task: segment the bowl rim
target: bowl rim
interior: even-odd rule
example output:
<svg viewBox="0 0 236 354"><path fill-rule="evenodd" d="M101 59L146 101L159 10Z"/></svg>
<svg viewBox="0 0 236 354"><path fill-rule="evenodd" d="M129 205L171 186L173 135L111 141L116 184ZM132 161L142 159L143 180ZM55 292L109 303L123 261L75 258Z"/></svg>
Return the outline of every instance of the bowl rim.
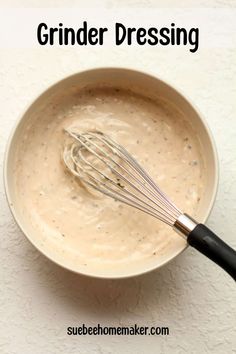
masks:
<svg viewBox="0 0 236 354"><path fill-rule="evenodd" d="M90 73L98 71L114 71L131 72L134 74L141 74L152 79L157 80L172 90L177 95L187 102L196 113L204 128L211 144L214 167L214 182L211 195L208 206L206 209L205 215L202 219L202 222L206 222L211 212L216 199L219 182L219 160L215 140L207 122L203 115L187 95L182 93L182 90L178 89L172 84L162 78L151 70L145 71L142 70L119 66L101 66L97 67L94 67L74 72L51 84L25 106L14 123L7 141L5 149L3 165L3 176L4 186L7 202L13 218L23 234L38 251L47 258L59 266L74 273L93 278L104 279L124 279L139 276L161 268L173 260L188 248L188 243L180 250L176 251L176 253L164 261L159 265L148 267L141 272L140 271L136 271L131 274L104 275L75 269L68 265L61 263L50 254L48 254L38 245L31 238L21 222L21 219L18 215L13 203L11 201L11 195L9 187L7 174L9 160L9 156L13 139L23 118L32 105L42 96L47 92L63 82L71 79L82 74Z"/></svg>

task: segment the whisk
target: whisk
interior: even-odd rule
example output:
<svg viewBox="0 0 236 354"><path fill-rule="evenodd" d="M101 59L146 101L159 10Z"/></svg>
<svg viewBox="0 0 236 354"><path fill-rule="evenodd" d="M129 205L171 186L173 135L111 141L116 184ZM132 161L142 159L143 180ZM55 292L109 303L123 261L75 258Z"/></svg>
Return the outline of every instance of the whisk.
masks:
<svg viewBox="0 0 236 354"><path fill-rule="evenodd" d="M110 197L142 211L158 219L167 224L184 237L189 244L220 266L236 280L236 252L204 225L196 221L187 214L182 212L159 187L148 174L130 154L125 148L114 141L108 136L98 131L87 132L81 134L72 129L67 129L66 132L72 138L70 143L65 145L63 156L64 163L71 173L78 178L85 186L89 186Z"/></svg>

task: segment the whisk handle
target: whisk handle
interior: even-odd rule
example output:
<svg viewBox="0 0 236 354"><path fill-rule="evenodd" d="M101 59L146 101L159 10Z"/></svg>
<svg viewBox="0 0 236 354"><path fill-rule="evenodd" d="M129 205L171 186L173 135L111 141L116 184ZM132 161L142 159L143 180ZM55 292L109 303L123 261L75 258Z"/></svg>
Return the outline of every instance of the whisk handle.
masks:
<svg viewBox="0 0 236 354"><path fill-rule="evenodd" d="M236 280L236 251L228 245L217 236L208 228L202 224L198 224L189 234L187 238L188 243L193 247L199 251L217 264L222 268Z"/></svg>

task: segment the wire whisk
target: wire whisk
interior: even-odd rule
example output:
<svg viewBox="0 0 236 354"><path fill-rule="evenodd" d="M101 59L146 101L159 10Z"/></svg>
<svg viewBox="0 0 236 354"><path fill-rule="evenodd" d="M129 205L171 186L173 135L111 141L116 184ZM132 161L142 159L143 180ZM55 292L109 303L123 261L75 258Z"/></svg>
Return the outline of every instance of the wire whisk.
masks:
<svg viewBox="0 0 236 354"><path fill-rule="evenodd" d="M110 197L142 211L158 219L172 227L185 238L188 243L202 253L226 270L236 280L236 252L204 225L196 221L188 215L182 212L159 187L143 168L127 150L102 132L94 131L83 133L79 133L74 129L67 129L66 132L71 138L71 142L65 145L63 153L63 159L66 166L73 175L77 177L85 186L89 186Z"/></svg>

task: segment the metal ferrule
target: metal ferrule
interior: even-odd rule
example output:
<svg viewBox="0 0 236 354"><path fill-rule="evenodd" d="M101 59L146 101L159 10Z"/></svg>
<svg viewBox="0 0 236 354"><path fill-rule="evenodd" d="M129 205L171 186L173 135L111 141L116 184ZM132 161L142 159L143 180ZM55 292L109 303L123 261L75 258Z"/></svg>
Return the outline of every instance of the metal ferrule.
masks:
<svg viewBox="0 0 236 354"><path fill-rule="evenodd" d="M178 218L173 226L174 230L176 231L183 236L186 240L188 236L198 224L198 222L196 221L188 215L186 214L181 214Z"/></svg>

